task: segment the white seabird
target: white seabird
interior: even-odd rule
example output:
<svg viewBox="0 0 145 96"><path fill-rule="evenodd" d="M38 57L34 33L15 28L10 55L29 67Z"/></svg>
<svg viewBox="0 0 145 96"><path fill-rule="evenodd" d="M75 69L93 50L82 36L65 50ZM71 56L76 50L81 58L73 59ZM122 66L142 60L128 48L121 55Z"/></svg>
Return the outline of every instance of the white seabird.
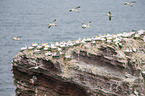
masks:
<svg viewBox="0 0 145 96"><path fill-rule="evenodd" d="M31 50L35 47L29 46L28 49Z"/></svg>
<svg viewBox="0 0 145 96"><path fill-rule="evenodd" d="M124 5L131 5L129 6L133 7L132 3L136 3L136 1L131 1L133 2L128 3L130 2L125 2Z"/></svg>
<svg viewBox="0 0 145 96"><path fill-rule="evenodd" d="M70 9L69 12L75 11L78 12L78 9L81 7L79 6L74 9Z"/></svg>
<svg viewBox="0 0 145 96"><path fill-rule="evenodd" d="M40 50L36 50L38 49L34 50L34 53L40 53L42 51Z"/></svg>
<svg viewBox="0 0 145 96"><path fill-rule="evenodd" d="M85 26L82 22L82 27L83 29L91 27L89 26L91 22L91 21L86 25Z"/></svg>
<svg viewBox="0 0 145 96"><path fill-rule="evenodd" d="M37 49L41 49L43 47L39 45L38 44Z"/></svg>
<svg viewBox="0 0 145 96"><path fill-rule="evenodd" d="M49 25L48 28L50 28L52 26L58 26L55 24L56 18L53 22L48 24Z"/></svg>
<svg viewBox="0 0 145 96"><path fill-rule="evenodd" d="M134 93L135 95L138 96L139 96L139 92L135 91L137 90L135 88Z"/></svg>
<svg viewBox="0 0 145 96"><path fill-rule="evenodd" d="M110 13L112 12L108 12L107 16L109 16L109 20L111 20L112 17L115 17Z"/></svg>
<svg viewBox="0 0 145 96"><path fill-rule="evenodd" d="M41 45L44 47L49 44L47 43L42 43Z"/></svg>
<svg viewBox="0 0 145 96"><path fill-rule="evenodd" d="M32 43L32 47L37 47L39 45L36 43Z"/></svg>
<svg viewBox="0 0 145 96"><path fill-rule="evenodd" d="M51 56L52 54L50 51L46 53L45 52L45 56Z"/></svg>
<svg viewBox="0 0 145 96"><path fill-rule="evenodd" d="M57 41L55 44L56 47L60 46L60 45Z"/></svg>
<svg viewBox="0 0 145 96"><path fill-rule="evenodd" d="M25 47L23 47L22 46L21 51L23 51L28 48L27 47L25 44Z"/></svg>
<svg viewBox="0 0 145 96"><path fill-rule="evenodd" d="M17 37L13 37L13 40L18 40L16 41L21 40L19 39L23 36L19 36Z"/></svg>

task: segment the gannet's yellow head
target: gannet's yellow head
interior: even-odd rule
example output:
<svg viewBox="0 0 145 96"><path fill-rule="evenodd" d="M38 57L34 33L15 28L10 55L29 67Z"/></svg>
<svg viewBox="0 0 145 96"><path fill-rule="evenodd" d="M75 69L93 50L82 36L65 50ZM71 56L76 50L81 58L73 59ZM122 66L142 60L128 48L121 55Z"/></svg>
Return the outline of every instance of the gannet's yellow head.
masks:
<svg viewBox="0 0 145 96"><path fill-rule="evenodd" d="M55 42L55 44L58 44L58 42Z"/></svg>

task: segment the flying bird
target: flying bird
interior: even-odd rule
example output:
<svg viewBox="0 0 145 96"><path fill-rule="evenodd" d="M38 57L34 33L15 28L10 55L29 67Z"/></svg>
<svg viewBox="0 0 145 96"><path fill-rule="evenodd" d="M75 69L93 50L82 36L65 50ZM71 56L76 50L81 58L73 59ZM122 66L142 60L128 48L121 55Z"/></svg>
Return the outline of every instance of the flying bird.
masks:
<svg viewBox="0 0 145 96"><path fill-rule="evenodd" d="M83 29L91 27L89 26L91 22L91 21L86 25L82 23L82 27Z"/></svg>
<svg viewBox="0 0 145 96"><path fill-rule="evenodd" d="M19 36L17 37L13 37L13 40L18 40L16 41L21 40L19 39L23 36Z"/></svg>
<svg viewBox="0 0 145 96"><path fill-rule="evenodd" d="M48 28L50 28L52 26L58 26L55 24L56 18L53 22L48 24L49 25Z"/></svg>
<svg viewBox="0 0 145 96"><path fill-rule="evenodd" d="M112 12L108 12L107 16L109 16L109 20L111 20L112 17L115 17L110 13Z"/></svg>
<svg viewBox="0 0 145 96"><path fill-rule="evenodd" d="M129 6L133 7L132 3L136 3L136 1L131 1L133 2L125 2L124 5L131 5Z"/></svg>
<svg viewBox="0 0 145 96"><path fill-rule="evenodd" d="M78 9L81 7L79 6L74 9L70 9L69 12L76 11L78 12Z"/></svg>

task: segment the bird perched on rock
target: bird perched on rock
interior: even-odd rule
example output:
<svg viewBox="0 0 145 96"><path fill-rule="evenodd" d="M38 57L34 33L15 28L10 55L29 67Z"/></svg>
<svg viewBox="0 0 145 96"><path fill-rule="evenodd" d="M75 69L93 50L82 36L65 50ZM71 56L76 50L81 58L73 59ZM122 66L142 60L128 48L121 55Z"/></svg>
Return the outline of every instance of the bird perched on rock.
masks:
<svg viewBox="0 0 145 96"><path fill-rule="evenodd" d="M135 96L139 96L139 92L136 91L136 88L134 91Z"/></svg>
<svg viewBox="0 0 145 96"><path fill-rule="evenodd" d="M19 39L23 36L19 36L17 37L13 37L13 40L18 40L16 41L21 40Z"/></svg>
<svg viewBox="0 0 145 96"><path fill-rule="evenodd" d="M52 21L54 22L47 24L49 25L48 28L50 28L52 26L57 26L55 23L56 19L54 20Z"/></svg>
<svg viewBox="0 0 145 96"><path fill-rule="evenodd" d="M107 16L109 16L109 20L111 20L112 17L115 17L110 13L112 12L108 12Z"/></svg>
<svg viewBox="0 0 145 96"><path fill-rule="evenodd" d="M133 2L125 2L124 5L131 5L129 6L133 7L132 3L136 3L136 1L131 1Z"/></svg>
<svg viewBox="0 0 145 96"><path fill-rule="evenodd" d="M81 7L79 6L74 9L70 9L69 12L76 11L78 12L78 9Z"/></svg>
<svg viewBox="0 0 145 96"><path fill-rule="evenodd" d="M89 26L91 22L91 21L86 25L85 26L82 22L82 27L83 29L91 27Z"/></svg>

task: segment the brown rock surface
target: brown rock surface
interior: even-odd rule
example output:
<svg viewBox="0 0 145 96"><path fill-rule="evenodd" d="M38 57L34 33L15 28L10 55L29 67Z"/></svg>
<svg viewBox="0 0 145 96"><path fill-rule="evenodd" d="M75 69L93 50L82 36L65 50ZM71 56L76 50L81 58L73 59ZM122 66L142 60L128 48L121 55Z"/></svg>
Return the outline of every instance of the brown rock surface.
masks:
<svg viewBox="0 0 145 96"><path fill-rule="evenodd" d="M65 96L145 96L145 86L144 82L145 78L145 37L145 30L140 30L137 32L133 32L114 35L103 36L98 37L94 38L80 39L73 42L69 41L68 43L59 43L65 45L65 47L58 45L52 44L48 51L44 50L44 46L41 48L39 53L35 53L36 47L32 49L25 49L24 51L20 51L13 59L12 65L12 71L14 75L14 83L17 88L16 93L17 95L21 94L23 96ZM45 54L50 51L53 54L49 56ZM110 43L107 41L109 36L112 38ZM136 34L140 34L140 37L136 38ZM60 47L62 50L57 51ZM73 44L73 46L70 45Z"/></svg>

